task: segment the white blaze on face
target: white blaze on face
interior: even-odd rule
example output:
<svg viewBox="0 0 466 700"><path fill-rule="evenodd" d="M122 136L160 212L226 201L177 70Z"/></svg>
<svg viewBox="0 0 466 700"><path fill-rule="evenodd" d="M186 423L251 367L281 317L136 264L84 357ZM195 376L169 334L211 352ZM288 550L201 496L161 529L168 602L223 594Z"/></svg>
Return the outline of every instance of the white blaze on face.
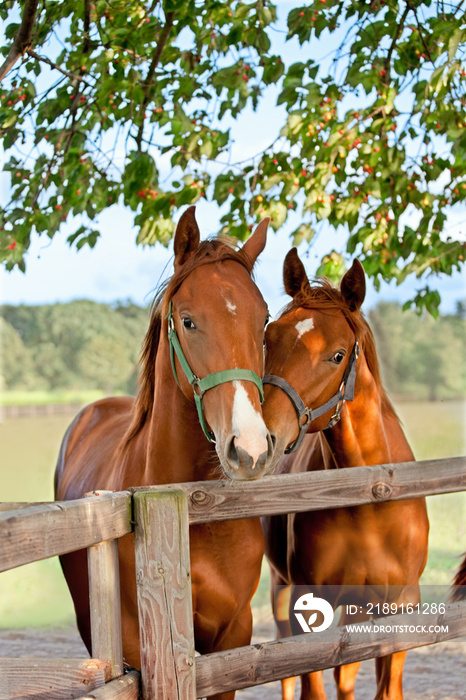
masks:
<svg viewBox="0 0 466 700"><path fill-rule="evenodd" d="M229 297L229 294L227 290L222 290L221 292L221 296L222 296L225 302L227 310L234 315L235 315L237 310L237 306L233 303Z"/></svg>
<svg viewBox="0 0 466 700"><path fill-rule="evenodd" d="M314 329L314 321L312 317L298 322L295 327L298 332L298 338L299 338L306 333L313 329Z"/></svg>
<svg viewBox="0 0 466 700"><path fill-rule="evenodd" d="M238 381L234 381L233 385L235 392L233 407L232 424L232 430L236 437L236 446L242 448L252 457L255 465L260 455L267 451L268 447L267 442L267 431L262 417L259 412L254 409L247 392L243 385Z"/></svg>

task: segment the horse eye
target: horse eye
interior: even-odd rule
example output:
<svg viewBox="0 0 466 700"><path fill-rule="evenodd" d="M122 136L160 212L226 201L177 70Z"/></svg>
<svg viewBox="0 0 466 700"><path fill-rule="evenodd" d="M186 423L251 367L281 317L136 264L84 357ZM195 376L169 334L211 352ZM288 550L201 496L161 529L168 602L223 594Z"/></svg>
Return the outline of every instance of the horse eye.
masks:
<svg viewBox="0 0 466 700"><path fill-rule="evenodd" d="M189 317L186 317L182 319L182 322L185 329L192 330L196 328L195 324L193 322Z"/></svg>
<svg viewBox="0 0 466 700"><path fill-rule="evenodd" d="M345 356L344 352L338 351L330 358L330 361L336 364L340 364L343 360Z"/></svg>
<svg viewBox="0 0 466 700"><path fill-rule="evenodd" d="M268 314L265 321L264 328L267 327L268 323L269 323L271 318L270 314Z"/></svg>

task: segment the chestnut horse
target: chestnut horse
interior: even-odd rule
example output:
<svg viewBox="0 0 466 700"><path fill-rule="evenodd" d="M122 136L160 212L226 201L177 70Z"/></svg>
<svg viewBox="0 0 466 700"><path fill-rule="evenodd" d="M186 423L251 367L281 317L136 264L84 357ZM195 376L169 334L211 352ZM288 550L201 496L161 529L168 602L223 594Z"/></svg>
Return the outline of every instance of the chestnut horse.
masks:
<svg viewBox="0 0 466 700"><path fill-rule="evenodd" d="M268 326L266 334L267 354L263 414L272 436L276 436L275 460L282 458L278 471L292 473L410 461L414 458L395 412L382 386L373 336L360 311L365 294L364 270L357 260L342 279L340 292L323 278L311 286L296 250L292 249L284 260L284 289L293 299L278 320ZM424 498L326 510L265 518L263 523L266 541L266 552L272 571L272 584L297 584L317 586L366 586L373 596L372 602L417 603L419 594L418 582L427 558L428 522ZM402 675L405 651L376 659L377 699L402 699ZM337 667L334 672L339 700L353 699L358 663ZM325 699L322 672L302 675L301 699ZM288 619L290 588L281 590L276 603L276 620ZM294 698L294 678L282 682L283 699ZM290 634L289 622L278 622L279 635ZM342 602L343 588L332 602L335 609Z"/></svg>
<svg viewBox="0 0 466 700"><path fill-rule="evenodd" d="M136 399L122 396L100 400L83 409L67 431L62 444L55 476L55 499L76 499L95 489L124 490L128 487L216 479L223 475L234 480L255 480L271 470L272 443L261 413L264 330L268 317L267 306L251 277L252 267L265 245L268 219L262 221L240 251L221 240L201 241L192 206L181 216L174 238L174 274L156 300L142 351L140 390ZM203 653L249 644L252 624L250 602L259 580L264 544L259 518L191 527L190 534L193 605L196 649ZM129 535L119 540L124 661L137 668L140 664L133 535ZM63 555L62 566L74 602L79 630L89 652L91 647L86 550ZM232 699L235 693L224 693L215 698Z"/></svg>

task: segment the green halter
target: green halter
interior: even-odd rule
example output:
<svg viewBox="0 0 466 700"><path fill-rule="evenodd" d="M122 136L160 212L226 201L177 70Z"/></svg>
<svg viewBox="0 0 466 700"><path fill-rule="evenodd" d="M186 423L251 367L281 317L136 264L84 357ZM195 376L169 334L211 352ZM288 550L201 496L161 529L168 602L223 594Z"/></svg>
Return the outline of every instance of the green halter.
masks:
<svg viewBox="0 0 466 700"><path fill-rule="evenodd" d="M175 354L190 384L193 388L195 402L198 413L200 424L205 435L210 442L215 442L214 434L208 430L206 422L204 417L202 399L205 392L210 389L223 383L237 380L242 381L252 381L258 389L261 403L263 400L263 390L262 381L254 371L245 369L230 369L210 374L202 379L198 378L192 371L184 354L175 328L172 307L172 303L170 300L168 315L168 336L170 348L170 353L171 363L175 379L181 389L175 366Z"/></svg>

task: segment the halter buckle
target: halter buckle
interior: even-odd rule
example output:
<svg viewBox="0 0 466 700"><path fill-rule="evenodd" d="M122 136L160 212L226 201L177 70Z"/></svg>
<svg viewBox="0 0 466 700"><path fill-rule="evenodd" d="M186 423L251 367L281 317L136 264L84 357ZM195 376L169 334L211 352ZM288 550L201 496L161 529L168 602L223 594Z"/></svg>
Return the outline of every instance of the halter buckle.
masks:
<svg viewBox="0 0 466 700"><path fill-rule="evenodd" d="M200 398L202 398L205 392L201 387L201 380L199 377L195 376L191 384L192 384L193 390L196 395Z"/></svg>
<svg viewBox="0 0 466 700"><path fill-rule="evenodd" d="M301 429L308 426L308 425L311 421L311 411L310 409L306 407L299 417L300 430ZM304 417L306 421L302 422L302 420Z"/></svg>

